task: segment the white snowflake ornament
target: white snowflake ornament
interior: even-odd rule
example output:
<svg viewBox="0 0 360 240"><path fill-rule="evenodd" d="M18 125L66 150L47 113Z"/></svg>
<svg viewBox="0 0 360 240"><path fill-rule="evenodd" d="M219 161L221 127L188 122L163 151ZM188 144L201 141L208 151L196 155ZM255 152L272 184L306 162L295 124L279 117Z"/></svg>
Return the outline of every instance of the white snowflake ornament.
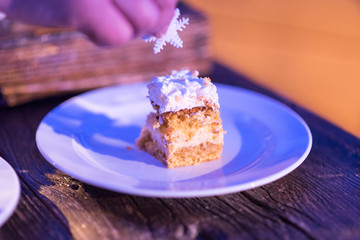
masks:
<svg viewBox="0 0 360 240"><path fill-rule="evenodd" d="M150 42L155 41L154 47L153 49L155 54L159 53L163 48L166 44L166 41L175 47L180 48L178 47L183 47L183 42L179 35L178 36L178 31L183 31L189 23L189 18L187 18L183 17L182 19L178 19L180 15L180 11L177 7L174 12L174 17L173 17L165 34L158 38L153 35L146 35L141 38L146 42Z"/></svg>

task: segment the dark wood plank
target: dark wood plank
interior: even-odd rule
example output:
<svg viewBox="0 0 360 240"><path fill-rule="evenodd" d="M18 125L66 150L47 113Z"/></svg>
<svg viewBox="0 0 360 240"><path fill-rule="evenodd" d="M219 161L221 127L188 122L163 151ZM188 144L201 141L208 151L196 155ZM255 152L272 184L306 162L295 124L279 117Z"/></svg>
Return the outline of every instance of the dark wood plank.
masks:
<svg viewBox="0 0 360 240"><path fill-rule="evenodd" d="M23 181L21 184L21 199L15 212L11 217L0 229L0 239L8 240L13 239L13 240L20 239L59 239L63 240L72 239L71 233L65 219L59 211L53 212L57 208L54 205L50 208L45 204L37 196ZM61 221L58 219L61 218Z"/></svg>
<svg viewBox="0 0 360 240"><path fill-rule="evenodd" d="M37 150L34 140L37 126L45 114L68 97L48 99L17 107L0 109L0 139L7 139L0 142L0 154L7 159L16 170L24 183L34 195L32 202L22 195L21 204L28 204L29 208L19 207L15 214L1 231L6 238L28 236L32 239L45 239L46 235L39 231L28 232L30 228L21 228L34 220L30 217L21 217L34 215L35 225L41 224L43 232L51 232L55 226L65 228L63 238L73 237L77 239L252 239L360 239L360 188L360 140L307 111L264 89L224 67L216 63L212 77L213 81L234 84L267 94L287 104L300 114L310 126L314 139L313 149L304 163L292 173L273 183L248 191L214 197L186 199L168 199L137 197L96 188L80 182L56 170L45 161ZM42 213L36 205L35 200L47 208L55 224L45 224L47 220L42 217ZM17 234L9 226L22 232Z"/></svg>

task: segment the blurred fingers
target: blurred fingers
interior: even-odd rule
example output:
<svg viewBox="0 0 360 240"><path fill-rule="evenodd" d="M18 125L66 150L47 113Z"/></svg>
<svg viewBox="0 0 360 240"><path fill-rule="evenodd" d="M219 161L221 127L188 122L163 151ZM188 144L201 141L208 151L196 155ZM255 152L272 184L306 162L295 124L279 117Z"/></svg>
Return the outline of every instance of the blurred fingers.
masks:
<svg viewBox="0 0 360 240"><path fill-rule="evenodd" d="M160 10L156 3L152 0L114 0L115 5L116 5L121 13L125 15L131 24L132 24L135 31L136 35L141 35L146 33L157 25L160 17Z"/></svg>
<svg viewBox="0 0 360 240"><path fill-rule="evenodd" d="M174 16L174 12L176 5L178 1L176 0L154 0L157 4L160 10L160 16L158 22L159 22L157 26L153 29L153 33L156 35L160 35L166 32L167 29L173 16Z"/></svg>
<svg viewBox="0 0 360 240"><path fill-rule="evenodd" d="M100 45L113 45L126 43L137 35L162 33L166 31L174 12L175 7L177 0L50 0L13 0L11 5L6 7L6 13L11 17L29 23L41 25L63 27L73 27L85 33L91 40Z"/></svg>
<svg viewBox="0 0 360 240"><path fill-rule="evenodd" d="M134 36L135 31L133 27L125 16L118 11L110 0L84 1L78 0L83 3L79 5L74 10L75 19L73 24L81 31L88 35L90 39L99 45L120 45L125 43L131 40Z"/></svg>

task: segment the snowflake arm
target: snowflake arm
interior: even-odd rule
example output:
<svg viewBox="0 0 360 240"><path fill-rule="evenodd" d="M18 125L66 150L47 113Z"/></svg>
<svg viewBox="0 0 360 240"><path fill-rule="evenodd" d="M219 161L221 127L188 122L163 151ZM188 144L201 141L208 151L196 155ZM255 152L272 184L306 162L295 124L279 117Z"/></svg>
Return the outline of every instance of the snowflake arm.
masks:
<svg viewBox="0 0 360 240"><path fill-rule="evenodd" d="M173 35L172 39L170 39L169 43L175 47L180 48L184 47L183 46L183 42L179 35L177 34L175 35L174 33L174 37Z"/></svg>
<svg viewBox="0 0 360 240"><path fill-rule="evenodd" d="M159 53L163 48L166 44L166 43L165 39L160 39L162 38L158 39L155 42L154 47L153 49L155 54Z"/></svg>
<svg viewBox="0 0 360 240"><path fill-rule="evenodd" d="M146 35L141 38L146 42L150 42L155 41L154 47L153 49L155 54L159 53L163 48L166 44L167 42L174 46L178 48L183 46L183 42L180 37L178 33L178 31L183 31L189 23L189 18L187 18L183 17L182 19L178 20L180 16L180 11L177 7L174 12L174 17L173 17L165 34L158 38L152 35Z"/></svg>
<svg viewBox="0 0 360 240"><path fill-rule="evenodd" d="M185 26L189 24L189 18L183 18L181 19L176 23L178 31L184 31L182 30L187 27Z"/></svg>
<svg viewBox="0 0 360 240"><path fill-rule="evenodd" d="M155 36L149 35L145 35L141 38L146 42L151 42L156 41L157 38Z"/></svg>

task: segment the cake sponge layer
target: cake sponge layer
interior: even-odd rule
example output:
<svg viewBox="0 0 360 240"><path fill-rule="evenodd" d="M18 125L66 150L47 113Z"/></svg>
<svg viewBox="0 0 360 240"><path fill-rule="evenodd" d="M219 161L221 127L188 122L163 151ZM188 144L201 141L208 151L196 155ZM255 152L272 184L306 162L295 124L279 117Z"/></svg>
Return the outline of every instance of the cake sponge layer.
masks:
<svg viewBox="0 0 360 240"><path fill-rule="evenodd" d="M153 155L168 167L170 168L197 164L206 161L217 159L221 157L223 142L223 137L224 133L222 129L220 114L217 108L207 107L196 107L191 109L185 109L175 112L167 112L162 114L154 113L150 113L147 118L146 123L137 142L137 146Z"/></svg>

